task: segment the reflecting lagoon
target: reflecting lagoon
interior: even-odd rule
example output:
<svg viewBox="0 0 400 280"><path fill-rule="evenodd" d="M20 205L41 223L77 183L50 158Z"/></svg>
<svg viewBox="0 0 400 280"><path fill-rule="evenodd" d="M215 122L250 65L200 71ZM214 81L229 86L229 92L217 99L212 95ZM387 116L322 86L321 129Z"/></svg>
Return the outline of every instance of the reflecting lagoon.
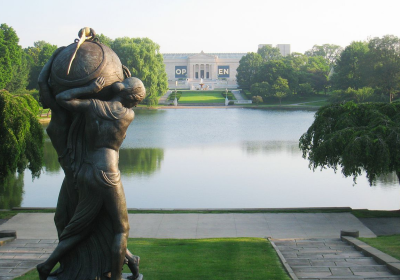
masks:
<svg viewBox="0 0 400 280"><path fill-rule="evenodd" d="M330 169L313 171L309 169L307 160L303 159L297 141L313 122L315 112L305 111L261 110L232 108L218 109L197 109L186 109L135 110L136 116L128 131L126 138L120 151L120 167L128 208L278 208L301 207L344 207L391 210L400 208L400 189L396 175L391 174L380 178L375 186L370 187L364 176L359 177L354 186L352 178L344 178L340 172L336 174ZM33 207L55 207L62 180L64 175L58 163L56 154L48 138L45 144L45 165L40 178L33 181L29 170L8 179L10 186L4 186L0 193L9 195L8 200L3 197L1 209L14 206Z"/></svg>

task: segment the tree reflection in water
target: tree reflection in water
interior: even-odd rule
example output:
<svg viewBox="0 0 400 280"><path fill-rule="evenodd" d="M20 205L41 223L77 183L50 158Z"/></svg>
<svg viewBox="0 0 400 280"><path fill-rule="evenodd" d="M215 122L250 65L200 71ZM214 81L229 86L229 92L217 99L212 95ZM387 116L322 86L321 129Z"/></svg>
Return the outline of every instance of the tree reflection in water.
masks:
<svg viewBox="0 0 400 280"><path fill-rule="evenodd" d="M14 207L21 207L22 198L24 191L24 174L15 173L17 174L11 174L5 177L0 179L0 209L11 209Z"/></svg>
<svg viewBox="0 0 400 280"><path fill-rule="evenodd" d="M51 143L51 142L46 140L44 143L43 156L43 161L44 169L46 173L56 173L60 172L61 168L59 164L58 157L58 156L54 148ZM46 133L47 139L48 137Z"/></svg>
<svg viewBox="0 0 400 280"><path fill-rule="evenodd" d="M161 163L164 159L164 150L159 148L139 148L135 149L120 149L119 168L122 175L128 176L137 175L148 176L160 169Z"/></svg>

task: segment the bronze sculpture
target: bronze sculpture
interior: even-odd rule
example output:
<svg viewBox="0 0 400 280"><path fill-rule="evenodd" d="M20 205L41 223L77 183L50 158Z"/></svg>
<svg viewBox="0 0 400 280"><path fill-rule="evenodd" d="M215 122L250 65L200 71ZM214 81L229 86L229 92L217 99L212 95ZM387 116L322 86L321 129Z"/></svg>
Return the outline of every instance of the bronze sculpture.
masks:
<svg viewBox="0 0 400 280"><path fill-rule="evenodd" d="M129 230L126 203L118 166L119 149L124 139L129 125L135 116L131 108L137 105L145 96L145 87L139 79L131 77L129 71L123 67L115 53L105 46L93 40L95 34L91 35L91 40L80 44L76 43L64 48L59 48L44 67L39 77L40 96L43 104L52 109L52 118L47 131L59 156L59 160L65 174L57 205L55 220L60 242L55 250L45 262L37 266L40 279L47 279L56 263L60 262L61 266L55 274L58 279L108 279L117 280L121 279L121 270L125 260L132 272L132 279L139 278L138 265L139 258L131 254L126 247ZM72 54L71 50L76 50L76 57L67 64L66 58ZM64 75L62 71L71 66L71 74ZM83 28L78 35L85 36L90 35Z"/></svg>

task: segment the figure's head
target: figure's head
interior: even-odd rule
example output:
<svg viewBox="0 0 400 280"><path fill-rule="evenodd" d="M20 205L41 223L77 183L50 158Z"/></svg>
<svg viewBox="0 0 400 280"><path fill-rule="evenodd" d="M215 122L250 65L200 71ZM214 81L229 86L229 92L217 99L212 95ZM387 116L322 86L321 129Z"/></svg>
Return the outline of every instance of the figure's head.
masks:
<svg viewBox="0 0 400 280"><path fill-rule="evenodd" d="M125 107L131 108L138 105L145 97L146 93L145 88L141 80L137 78L133 77L128 77L130 78L127 78L123 81L114 83L112 86L113 91L122 98L122 102Z"/></svg>

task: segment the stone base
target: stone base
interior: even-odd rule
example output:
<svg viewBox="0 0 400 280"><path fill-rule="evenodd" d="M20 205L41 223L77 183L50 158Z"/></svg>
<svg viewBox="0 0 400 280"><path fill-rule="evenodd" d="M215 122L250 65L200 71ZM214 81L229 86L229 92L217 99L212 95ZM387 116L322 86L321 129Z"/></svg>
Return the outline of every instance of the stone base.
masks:
<svg viewBox="0 0 400 280"><path fill-rule="evenodd" d="M17 236L17 234L15 230L3 230L1 231L0 232L0 238L8 237L12 237L16 238Z"/></svg>
<svg viewBox="0 0 400 280"><path fill-rule="evenodd" d="M122 279L120 280L128 280L128 277L133 274L127 273L123 273L122 275ZM51 276L46 279L48 280L57 280L57 277L55 276ZM143 280L143 275L141 274L139 274L139 277L135 279L132 280ZM131 280L130 278L129 280Z"/></svg>
<svg viewBox="0 0 400 280"><path fill-rule="evenodd" d="M133 274L127 273L123 273L122 275L122 279L124 280L128 279L129 276ZM139 277L133 280L143 280L143 275L141 274L139 274Z"/></svg>
<svg viewBox="0 0 400 280"><path fill-rule="evenodd" d="M359 236L359 231L357 230L341 230L340 235L340 237L347 236L358 238Z"/></svg>

